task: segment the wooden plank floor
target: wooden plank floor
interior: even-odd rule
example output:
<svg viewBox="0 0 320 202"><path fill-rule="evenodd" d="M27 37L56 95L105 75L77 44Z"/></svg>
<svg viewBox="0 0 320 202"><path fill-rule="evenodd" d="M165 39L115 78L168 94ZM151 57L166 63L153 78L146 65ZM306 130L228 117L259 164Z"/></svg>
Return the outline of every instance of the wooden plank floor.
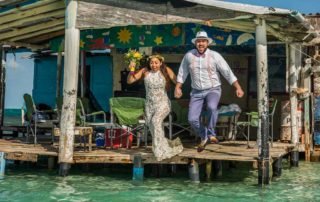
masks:
<svg viewBox="0 0 320 202"><path fill-rule="evenodd" d="M206 160L216 160L239 161L253 162L257 161L258 155L258 149L254 141L249 144L255 147L248 149L245 141L231 141L227 142L222 142L219 144L209 144L203 152L199 153L196 150L195 144L184 143L184 151L180 154L170 159L159 162L154 158L150 145L148 148L142 147L138 148L134 147L130 149L119 149L115 150L93 147L93 152L83 151L83 147L76 147L74 154L74 163L132 163L134 155L140 154L142 157L145 164L155 163L154 164L160 163L187 164L190 158ZM37 156L58 156L58 149L56 145L54 146L50 144L38 144L36 145L23 143L22 141L15 139L6 140L4 139L0 139L0 152L4 152L7 154L6 158L10 159L30 161L37 161ZM272 159L276 159L288 153L293 148L293 144L275 142L274 145L270 150L270 155Z"/></svg>

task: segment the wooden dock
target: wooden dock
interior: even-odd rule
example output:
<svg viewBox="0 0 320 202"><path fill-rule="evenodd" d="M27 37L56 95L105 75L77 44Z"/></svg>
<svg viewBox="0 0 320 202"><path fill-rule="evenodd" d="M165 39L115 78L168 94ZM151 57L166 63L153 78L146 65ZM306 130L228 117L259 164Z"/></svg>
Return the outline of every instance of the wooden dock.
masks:
<svg viewBox="0 0 320 202"><path fill-rule="evenodd" d="M209 144L203 152L199 153L196 150L195 144L185 143L183 152L173 158L158 162L154 157L150 145L146 149L144 146L139 148L133 147L130 149L120 149L98 148L93 145L93 151L90 152L83 147L77 144L74 151L74 163L103 163L124 164L122 163L132 164L135 155L140 154L142 157L144 164L188 164L190 159L205 160L237 161L246 162L257 162L258 158L258 149L254 141L249 144L255 147L251 148L247 148L246 141L226 141L219 144ZM6 159L14 160L31 161L36 162L39 156L58 157L58 146L50 144L27 144L20 140L16 139L0 139L0 152L4 152ZM295 147L291 144L287 143L274 142L273 147L270 148L270 159L274 160L286 155Z"/></svg>

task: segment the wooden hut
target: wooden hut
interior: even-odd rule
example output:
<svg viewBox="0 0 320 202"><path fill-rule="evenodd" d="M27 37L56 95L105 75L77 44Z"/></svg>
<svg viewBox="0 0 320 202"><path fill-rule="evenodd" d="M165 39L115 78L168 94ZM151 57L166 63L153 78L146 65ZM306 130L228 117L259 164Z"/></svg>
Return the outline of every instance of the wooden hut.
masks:
<svg viewBox="0 0 320 202"><path fill-rule="evenodd" d="M64 169L68 169L68 164L73 163L73 153L77 83L78 70L80 54L80 30L99 29L133 25L155 25L181 23L194 23L255 34L256 46L257 88L257 105L260 121L258 136L260 170L259 181L265 183L269 177L269 152L268 135L269 131L268 110L268 85L267 42L279 42L287 44L290 99L291 106L297 106L297 69L301 63L300 58L296 56L300 49L302 42L309 41L317 36L317 32L309 33L313 28L300 13L278 8L256 6L212 0L192 0L166 1L154 0L150 1L138 0L119 1L115 0L81 0L77 1L47 0L38 1L30 0L12 0L8 1L0 1L0 43L17 47L22 46L37 50L48 48L50 40L55 37L64 35L64 62L65 66L64 73L64 105L62 113L59 161ZM299 141L297 131L296 108L292 107L290 112L291 120L291 141L295 146L293 161L297 161L297 157ZM0 86L3 100L3 82Z"/></svg>

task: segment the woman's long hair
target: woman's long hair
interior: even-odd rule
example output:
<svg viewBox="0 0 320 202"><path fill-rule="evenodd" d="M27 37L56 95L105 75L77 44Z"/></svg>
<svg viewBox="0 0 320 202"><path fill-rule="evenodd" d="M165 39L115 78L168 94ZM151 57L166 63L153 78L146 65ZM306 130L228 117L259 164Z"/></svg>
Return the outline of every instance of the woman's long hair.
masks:
<svg viewBox="0 0 320 202"><path fill-rule="evenodd" d="M150 65L150 61L152 58L156 58L163 64L160 66L160 70L166 81L166 86L165 86L167 91L169 91L170 87L170 79L169 75L167 71L167 66L164 62L164 58L160 55L156 54L157 55L152 55L148 57L148 63L147 67L148 71L151 71Z"/></svg>

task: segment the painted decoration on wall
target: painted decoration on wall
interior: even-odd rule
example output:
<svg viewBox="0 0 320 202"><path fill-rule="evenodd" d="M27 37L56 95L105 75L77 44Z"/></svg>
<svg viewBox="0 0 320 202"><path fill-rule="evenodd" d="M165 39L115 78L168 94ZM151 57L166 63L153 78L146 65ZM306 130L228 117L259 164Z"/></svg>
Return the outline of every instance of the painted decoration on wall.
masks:
<svg viewBox="0 0 320 202"><path fill-rule="evenodd" d="M142 47L153 46L171 46L180 45L184 43L182 32L184 24L170 24L168 25L163 25L151 26L149 25L137 26L115 27L110 29L110 46L120 48Z"/></svg>
<svg viewBox="0 0 320 202"><path fill-rule="evenodd" d="M99 29L81 30L80 35L80 50L99 50L113 47L120 48L156 47L171 47L185 45L192 45L191 40L199 30L205 30L212 39L213 37L213 45L221 45L225 46L236 45L251 45L255 43L255 38L253 34L216 28L197 24L167 24L165 25L147 25L135 26L115 27L108 29ZM63 47L62 41L63 37L61 37L50 41L50 46L53 51L61 51L61 46Z"/></svg>
<svg viewBox="0 0 320 202"><path fill-rule="evenodd" d="M198 31L203 30L207 32L208 36L212 38L213 40L212 46L213 45L222 45L226 46L235 45L254 45L255 43L255 37L252 33L247 33L225 29L216 28L203 25L195 24L186 24L185 29L186 40L186 44L192 44L191 40L192 40Z"/></svg>

